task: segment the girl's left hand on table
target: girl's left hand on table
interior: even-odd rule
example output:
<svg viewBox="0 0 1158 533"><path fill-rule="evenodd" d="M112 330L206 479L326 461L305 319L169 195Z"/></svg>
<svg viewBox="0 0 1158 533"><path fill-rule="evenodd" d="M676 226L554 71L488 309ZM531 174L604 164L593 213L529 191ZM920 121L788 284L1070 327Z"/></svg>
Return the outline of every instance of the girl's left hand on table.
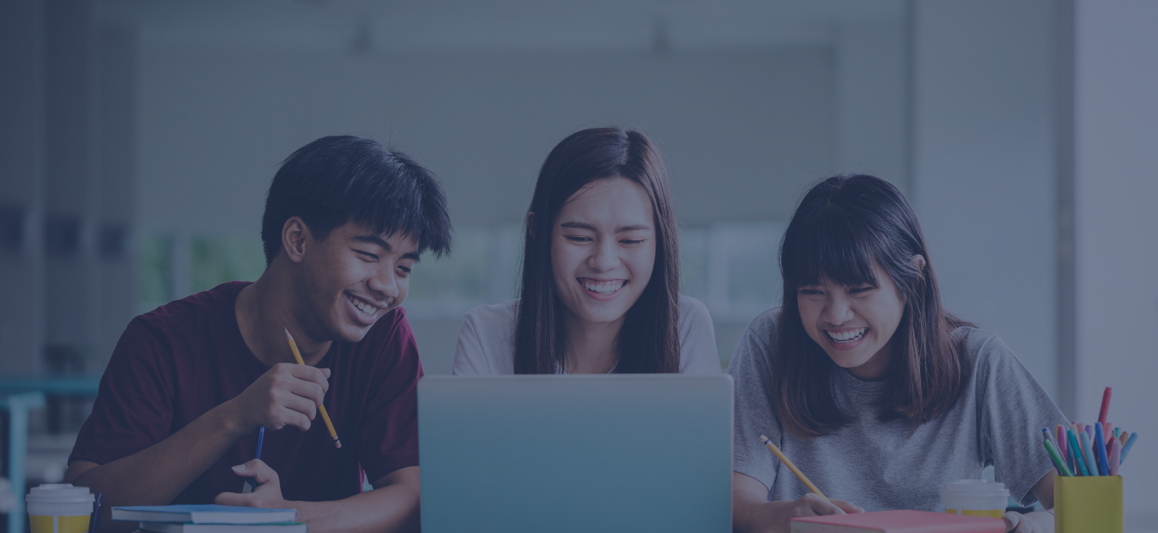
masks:
<svg viewBox="0 0 1158 533"><path fill-rule="evenodd" d="M1054 533L1054 514L1042 511L1025 514L1010 512L1005 513L1004 518L1006 525L1006 532L1015 533Z"/></svg>

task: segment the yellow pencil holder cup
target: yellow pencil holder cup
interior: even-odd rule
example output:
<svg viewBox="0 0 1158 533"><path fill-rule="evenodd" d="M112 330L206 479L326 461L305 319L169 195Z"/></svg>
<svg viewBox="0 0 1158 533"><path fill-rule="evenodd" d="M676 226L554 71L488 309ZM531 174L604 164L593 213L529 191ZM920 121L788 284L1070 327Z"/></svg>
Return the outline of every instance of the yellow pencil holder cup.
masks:
<svg viewBox="0 0 1158 533"><path fill-rule="evenodd" d="M1054 476L1055 533L1124 533L1123 496L1123 485L1121 476L1077 477Z"/></svg>

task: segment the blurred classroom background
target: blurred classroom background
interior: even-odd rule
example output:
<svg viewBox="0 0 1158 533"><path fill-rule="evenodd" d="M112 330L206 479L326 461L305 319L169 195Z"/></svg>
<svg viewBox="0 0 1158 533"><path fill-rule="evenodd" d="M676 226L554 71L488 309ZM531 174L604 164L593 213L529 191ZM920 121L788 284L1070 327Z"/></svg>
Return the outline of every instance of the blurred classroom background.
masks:
<svg viewBox="0 0 1158 533"><path fill-rule="evenodd" d="M1000 334L1071 419L1093 421L1104 386L1115 387L1110 420L1142 435L1125 477L1128 531L1158 531L1158 465L1152 449L1158 423L1152 412L1158 290L1149 276L1158 259L1153 200L1158 194L1151 156L1158 138L1158 74L1152 54L1158 47L1158 3L1142 0L796 0L595 0L567 3L524 1L298 1L6 0L0 4L0 407L4 407L3 477L35 483L57 481L117 338L132 316L227 280L255 280L264 267L259 235L264 193L280 162L296 148L324 134L372 136L435 171L446 188L457 236L452 256L419 264L406 304L428 374L448 373L464 311L515 297L523 221L539 165L556 142L578 129L606 124L643 130L655 140L667 158L680 224L684 291L709 305L724 367L747 321L780 300L777 242L796 201L813 182L838 173L867 172L892 181L909 197L922 223L949 310Z"/></svg>

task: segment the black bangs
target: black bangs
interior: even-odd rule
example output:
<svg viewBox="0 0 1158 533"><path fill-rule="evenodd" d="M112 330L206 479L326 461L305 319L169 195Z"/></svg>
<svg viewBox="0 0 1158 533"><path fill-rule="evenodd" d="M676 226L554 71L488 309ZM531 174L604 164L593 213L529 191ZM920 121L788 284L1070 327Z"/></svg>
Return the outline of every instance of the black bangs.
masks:
<svg viewBox="0 0 1158 533"><path fill-rule="evenodd" d="M442 191L428 172L401 153L391 152L389 157L370 168L355 168L346 190L336 198L335 213L347 208L351 214L349 220L370 230L375 234L390 236L397 234L416 240L419 253L431 250L438 258L448 252L451 242L450 223ZM384 179L383 174L392 175L393 179ZM389 181L388 186L384 186L383 181Z"/></svg>
<svg viewBox="0 0 1158 533"><path fill-rule="evenodd" d="M336 228L350 222L363 226L377 235L403 235L416 241L419 253L430 250L440 257L450 250L452 231L443 190L431 173L401 153L388 150L375 141L351 136L323 137L299 149L284 162L270 186L263 218L262 233L267 262L271 262L281 248L280 232L286 220L299 215L319 240L323 240Z"/></svg>
<svg viewBox="0 0 1158 533"><path fill-rule="evenodd" d="M836 205L828 204L814 209L807 213L798 212L785 233L780 258L786 292L785 297L789 296L787 289L795 290L800 287L819 284L822 278L843 286L850 287L869 285L875 287L879 285L872 271L878 255L869 242L873 240L863 224L859 225L853 223L851 214Z"/></svg>

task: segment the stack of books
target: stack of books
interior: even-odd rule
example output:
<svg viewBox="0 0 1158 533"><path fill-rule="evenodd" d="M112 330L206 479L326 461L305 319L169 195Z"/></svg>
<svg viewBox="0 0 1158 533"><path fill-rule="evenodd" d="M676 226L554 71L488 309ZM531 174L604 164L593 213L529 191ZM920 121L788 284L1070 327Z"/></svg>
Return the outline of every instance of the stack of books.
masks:
<svg viewBox="0 0 1158 533"><path fill-rule="evenodd" d="M113 507L112 520L139 522L139 531L153 533L224 533L229 532L252 533L308 533L307 525L297 521L296 509L273 509L211 505L170 505L166 506L145 506Z"/></svg>

